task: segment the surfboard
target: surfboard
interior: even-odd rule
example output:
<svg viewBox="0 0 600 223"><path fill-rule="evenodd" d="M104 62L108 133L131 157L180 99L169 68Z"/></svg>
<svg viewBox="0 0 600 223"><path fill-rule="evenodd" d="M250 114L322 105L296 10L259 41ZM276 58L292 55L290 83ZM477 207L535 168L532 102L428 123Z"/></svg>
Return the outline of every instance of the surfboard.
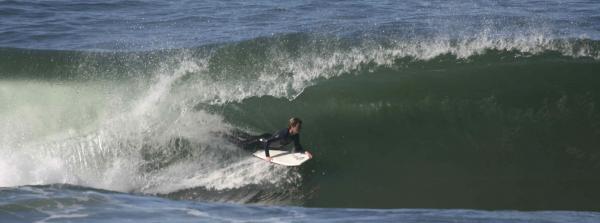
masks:
<svg viewBox="0 0 600 223"><path fill-rule="evenodd" d="M288 166L298 166L312 158L310 156L304 153L291 153L290 151L276 150L269 150L269 153L271 158L271 162L274 163L281 165ZM266 160L265 154L264 150L257 150L253 155L261 159Z"/></svg>

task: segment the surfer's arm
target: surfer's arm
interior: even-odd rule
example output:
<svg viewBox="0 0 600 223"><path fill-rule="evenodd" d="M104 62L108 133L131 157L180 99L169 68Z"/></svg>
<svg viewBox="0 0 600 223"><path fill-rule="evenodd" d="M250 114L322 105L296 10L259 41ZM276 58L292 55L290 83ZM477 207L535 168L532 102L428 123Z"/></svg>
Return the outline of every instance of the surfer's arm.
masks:
<svg viewBox="0 0 600 223"><path fill-rule="evenodd" d="M288 134L287 129L282 129L274 134L273 136L265 140L264 143L265 156L267 157L271 156L269 154L269 147L271 143L278 140L282 140L287 137L288 137L287 132Z"/></svg>
<svg viewBox="0 0 600 223"><path fill-rule="evenodd" d="M294 144L294 148L295 152L300 152L300 153L304 152L304 149L300 143L299 134L298 134L294 136L293 135Z"/></svg>
<svg viewBox="0 0 600 223"><path fill-rule="evenodd" d="M264 147L265 155L266 157L270 157L269 153L269 149L268 149L271 139L267 139L264 143Z"/></svg>
<svg viewBox="0 0 600 223"><path fill-rule="evenodd" d="M269 152L269 147L270 143L274 141L279 139L280 138L280 134L275 134L275 135L267 139L266 140L264 143L265 156L268 157L270 157Z"/></svg>

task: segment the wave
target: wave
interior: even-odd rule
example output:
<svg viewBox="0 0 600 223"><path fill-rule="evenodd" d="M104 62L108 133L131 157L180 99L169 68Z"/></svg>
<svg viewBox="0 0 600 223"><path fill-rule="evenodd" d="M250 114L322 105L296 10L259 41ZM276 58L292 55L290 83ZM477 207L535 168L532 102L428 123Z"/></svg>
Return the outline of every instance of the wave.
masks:
<svg viewBox="0 0 600 223"><path fill-rule="evenodd" d="M299 33L184 49L138 52L95 52L7 49L0 49L0 117L2 137L0 165L0 186L64 183L118 191L157 194L175 198L246 202L286 203L299 197L310 205L349 205L342 202L345 190L334 190L341 185L353 185L346 180L358 177L369 179L369 172L401 169L414 171L425 177L435 177L439 174L482 176L491 173L513 176L516 171L531 168L531 176L554 162L561 163L553 170L565 175L573 173L572 163L578 161L585 171L578 173L587 176L597 165L594 136L598 130L597 96L599 45L597 41L584 39L556 39L533 34L502 39L484 34L464 39L431 38L419 39L348 39ZM274 131L290 116L302 116L307 124L303 137L310 148L317 146L315 162L299 169L282 168L255 160L223 136L240 129L252 133ZM382 199L375 207L406 202L384 193L397 194L392 187L403 187L395 178L355 184L365 187L387 186L374 196ZM376 165L378 158L374 155L394 157L414 157L414 161L387 160L389 165ZM514 162L510 168L480 168L488 163L504 164L506 160ZM365 156L358 151L394 147L397 151L384 150ZM529 167L526 161L514 158L514 154L540 161ZM319 183L332 174L331 183ZM345 154L341 160L333 157L338 153ZM358 166L370 166L363 171L357 170ZM445 162L450 167L440 173ZM320 197L310 198L313 193L320 193ZM498 201L497 208L508 204Z"/></svg>

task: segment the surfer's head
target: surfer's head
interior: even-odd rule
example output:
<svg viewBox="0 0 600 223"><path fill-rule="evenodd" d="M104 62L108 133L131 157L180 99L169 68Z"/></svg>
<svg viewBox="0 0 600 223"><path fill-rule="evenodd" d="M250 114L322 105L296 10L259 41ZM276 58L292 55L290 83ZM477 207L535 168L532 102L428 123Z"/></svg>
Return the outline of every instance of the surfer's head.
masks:
<svg viewBox="0 0 600 223"><path fill-rule="evenodd" d="M293 135L297 134L299 133L301 128L302 122L299 118L293 117L289 119L288 126L289 132Z"/></svg>

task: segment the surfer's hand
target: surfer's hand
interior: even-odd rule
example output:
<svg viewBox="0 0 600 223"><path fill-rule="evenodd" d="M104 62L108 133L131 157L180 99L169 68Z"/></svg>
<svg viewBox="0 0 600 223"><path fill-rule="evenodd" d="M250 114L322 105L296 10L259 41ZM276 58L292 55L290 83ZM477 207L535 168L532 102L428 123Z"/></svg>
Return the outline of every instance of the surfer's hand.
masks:
<svg viewBox="0 0 600 223"><path fill-rule="evenodd" d="M271 162L272 157L271 159L271 157L266 157L266 160L269 162Z"/></svg>
<svg viewBox="0 0 600 223"><path fill-rule="evenodd" d="M305 151L305 154L309 156L309 158L312 158L312 154L308 151Z"/></svg>

